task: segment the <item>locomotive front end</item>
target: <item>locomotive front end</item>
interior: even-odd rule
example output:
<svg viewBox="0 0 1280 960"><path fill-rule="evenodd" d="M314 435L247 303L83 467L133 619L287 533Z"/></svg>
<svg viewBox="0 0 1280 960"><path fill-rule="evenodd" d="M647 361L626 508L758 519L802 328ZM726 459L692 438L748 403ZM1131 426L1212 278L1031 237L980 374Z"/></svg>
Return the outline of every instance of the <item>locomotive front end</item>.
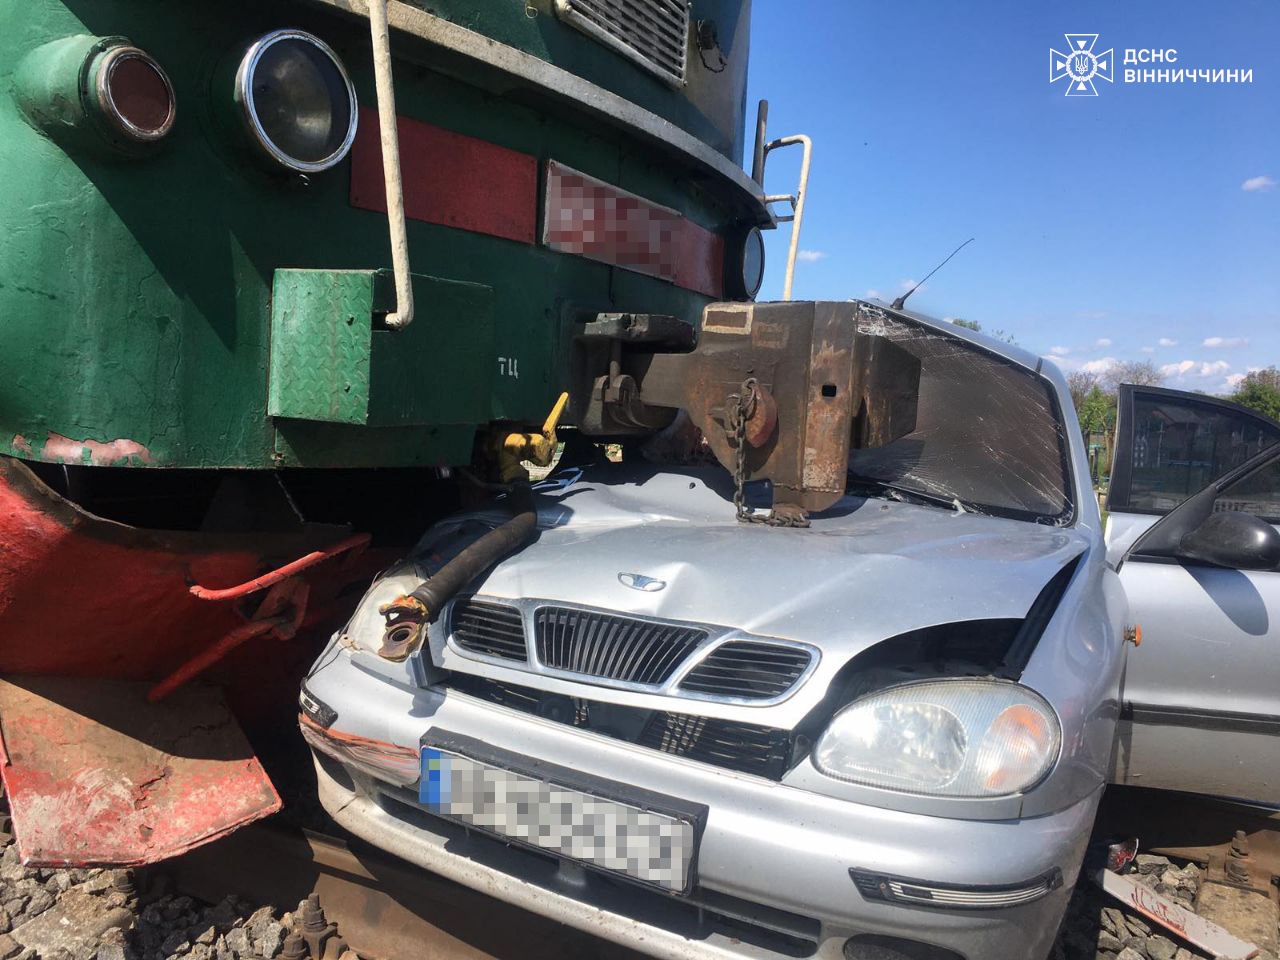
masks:
<svg viewBox="0 0 1280 960"><path fill-rule="evenodd" d="M710 302L753 299L764 271L761 231L777 224L761 184L767 148L761 121L752 152L746 116L750 0L372 0L154 5L135 0L3 0L0 4L0 217L8 226L0 246L0 665L8 786L22 855L32 863L127 863L161 859L278 809L276 790L235 725L209 721L229 709L196 679L220 684L250 734L278 723L304 666L370 578L463 494L452 471L507 449L576 382L583 326L602 317L657 317L693 330ZM74 732L75 752L53 747L48 722ZM194 750L192 732L212 730L222 739ZM25 810L65 810L38 823ZM567 416L580 420L586 407L576 395ZM754 177L737 159L754 152Z"/></svg>

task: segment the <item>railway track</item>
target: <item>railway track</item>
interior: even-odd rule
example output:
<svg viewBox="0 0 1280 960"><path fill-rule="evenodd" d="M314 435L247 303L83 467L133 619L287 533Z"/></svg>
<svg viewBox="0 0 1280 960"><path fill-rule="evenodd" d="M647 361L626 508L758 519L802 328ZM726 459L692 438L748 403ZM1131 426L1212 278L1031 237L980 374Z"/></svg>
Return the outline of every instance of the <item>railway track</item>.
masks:
<svg viewBox="0 0 1280 960"><path fill-rule="evenodd" d="M242 898L288 910L314 894L324 912L324 924L337 928L318 952L320 957L340 960L340 941L365 960L578 960L640 960L642 955L526 912L405 863L359 841L267 824L248 826L229 837L163 865L178 891L214 904L230 891Z"/></svg>
<svg viewBox="0 0 1280 960"><path fill-rule="evenodd" d="M588 960L640 960L642 955L514 907L417 868L357 840L300 829L284 817L249 827L174 859L134 871L23 869L0 817L0 932L2 960L262 960ZM1202 916L1265 948L1261 956L1273 960L1280 951L1280 811L1131 788L1114 788L1105 798L1093 839L1102 846L1121 838L1139 838L1146 859L1130 877L1147 881L1154 892L1175 895ZM1134 960L1193 960L1205 956L1168 929L1110 897L1082 876L1050 960ZM1176 891L1157 889L1157 879L1180 886ZM1183 888L1179 878L1189 874L1195 881Z"/></svg>
<svg viewBox="0 0 1280 960"><path fill-rule="evenodd" d="M640 954L567 928L421 870L354 839L347 839L268 823L247 828L222 841L199 849L161 867L181 892L213 904L229 892L249 901L291 910L305 898L317 896L324 912L323 924L337 927L320 942L314 956L338 960L344 944L365 960L576 960L639 960ZM1280 812L1153 791L1114 787L1108 794L1099 817L1095 840L1137 836L1144 851L1165 853L1180 862L1203 863L1206 878L1240 894L1250 889L1276 902L1275 874L1280 873ZM1085 946L1102 932L1101 906L1119 907L1082 879L1077 903L1069 916L1057 956L1073 960L1094 960L1096 949ZM1225 875L1233 844L1242 833L1247 839L1249 881L1241 885ZM1229 910L1217 915L1218 922L1233 920Z"/></svg>

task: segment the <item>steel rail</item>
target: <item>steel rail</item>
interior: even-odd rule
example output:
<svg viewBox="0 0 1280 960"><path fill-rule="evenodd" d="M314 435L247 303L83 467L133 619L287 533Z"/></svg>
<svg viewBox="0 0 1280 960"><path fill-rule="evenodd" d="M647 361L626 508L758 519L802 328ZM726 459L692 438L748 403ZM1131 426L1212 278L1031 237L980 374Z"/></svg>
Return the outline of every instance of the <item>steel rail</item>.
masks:
<svg viewBox="0 0 1280 960"><path fill-rule="evenodd" d="M249 826L218 842L201 847L165 865L176 889L214 904L230 894L293 911L303 899L317 894L326 923L336 924L336 935L365 960L484 960L519 957L523 960L563 960L567 957L590 957L602 960L641 960L640 955L532 914L422 870L358 841L268 823Z"/></svg>

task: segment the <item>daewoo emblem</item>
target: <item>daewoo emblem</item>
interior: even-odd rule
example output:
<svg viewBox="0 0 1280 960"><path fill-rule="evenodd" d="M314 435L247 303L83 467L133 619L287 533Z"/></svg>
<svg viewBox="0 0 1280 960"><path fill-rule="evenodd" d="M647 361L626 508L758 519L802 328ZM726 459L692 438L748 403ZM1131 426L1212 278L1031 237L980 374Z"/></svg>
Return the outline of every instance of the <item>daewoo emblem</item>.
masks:
<svg viewBox="0 0 1280 960"><path fill-rule="evenodd" d="M624 586L644 592L657 592L665 589L667 582L635 573L625 573L618 573L618 579Z"/></svg>

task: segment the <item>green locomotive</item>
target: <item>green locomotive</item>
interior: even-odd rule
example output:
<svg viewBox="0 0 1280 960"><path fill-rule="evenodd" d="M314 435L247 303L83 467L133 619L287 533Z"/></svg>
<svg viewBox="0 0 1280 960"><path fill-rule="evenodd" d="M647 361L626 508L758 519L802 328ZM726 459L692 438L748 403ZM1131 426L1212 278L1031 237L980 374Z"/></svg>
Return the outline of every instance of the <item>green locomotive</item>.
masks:
<svg viewBox="0 0 1280 960"><path fill-rule="evenodd" d="M236 731L201 755L154 731L196 726L199 674L223 682L241 719L268 716L313 647L294 638L330 630L354 589L458 496L449 468L545 452L547 437L526 433L572 385L573 337L599 314L655 314L695 324L709 302L753 299L764 271L760 229L776 225L763 184L764 123L756 122L753 173L744 172L750 0L240 0L160 6L135 0L0 0L0 339L0 667L7 781L24 855L33 862L136 862L165 856L275 809L279 800L250 753L238 781L207 765L244 753ZM122 814L76 772L96 756L108 781L148 795L124 840L111 819ZM68 815L23 831L23 804L56 798ZM220 803L196 802L180 783L188 775L223 785ZM49 723L75 729L83 754L49 748ZM163 797L147 777L168 764Z"/></svg>

